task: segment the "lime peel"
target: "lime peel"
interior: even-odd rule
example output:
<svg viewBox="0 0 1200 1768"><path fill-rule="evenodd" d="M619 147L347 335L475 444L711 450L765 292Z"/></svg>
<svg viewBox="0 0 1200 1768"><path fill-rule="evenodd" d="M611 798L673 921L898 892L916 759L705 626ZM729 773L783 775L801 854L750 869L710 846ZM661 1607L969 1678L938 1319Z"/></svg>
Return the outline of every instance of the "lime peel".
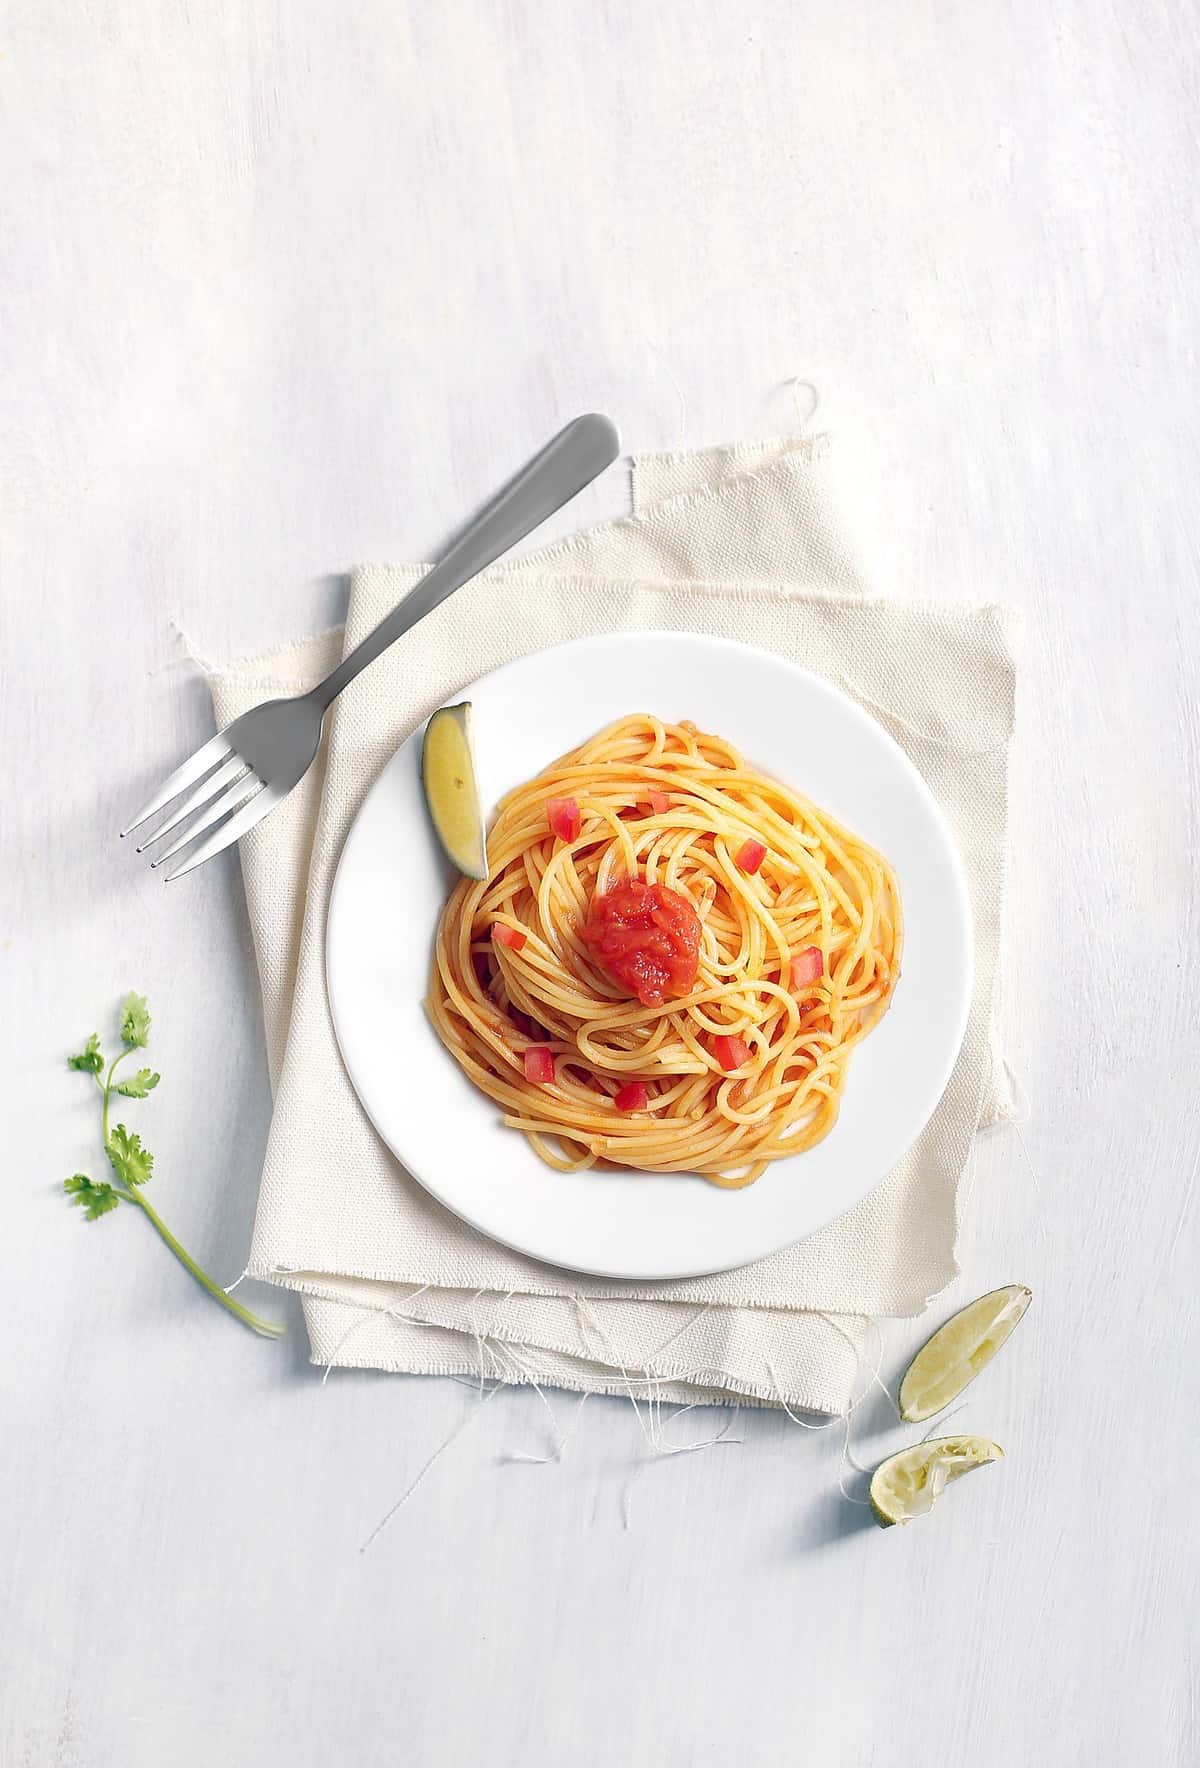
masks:
<svg viewBox="0 0 1200 1768"><path fill-rule="evenodd" d="M1016 1283L990 1292L967 1305L943 1324L918 1351L903 1376L899 1391L899 1413L906 1422L922 1422L943 1410L969 1385L1000 1349L1023 1316L1032 1298L1030 1289Z"/></svg>

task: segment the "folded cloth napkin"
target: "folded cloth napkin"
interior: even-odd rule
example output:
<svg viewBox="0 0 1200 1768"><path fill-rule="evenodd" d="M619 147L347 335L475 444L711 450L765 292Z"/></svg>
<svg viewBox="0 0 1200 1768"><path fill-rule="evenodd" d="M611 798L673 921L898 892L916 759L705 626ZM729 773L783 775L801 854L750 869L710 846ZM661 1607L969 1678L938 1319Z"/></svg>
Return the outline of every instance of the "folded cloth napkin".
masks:
<svg viewBox="0 0 1200 1768"><path fill-rule="evenodd" d="M633 465L633 514L489 569L417 626L336 703L322 759L290 799L240 845L260 980L275 1101L248 1272L301 1292L314 1361L413 1372L471 1373L587 1391L653 1393L666 1399L780 1403L834 1414L847 1407L870 1315L914 1313L955 1274L956 1193L978 1127L1012 1112L992 1029L1004 870L1007 766L1015 675L1003 609L871 598L833 493L829 439L810 437L639 458ZM907 752L939 800L959 843L972 895L976 944L975 991L962 1053L936 1114L915 1147L880 1186L848 1214L795 1247L742 1269L694 1280L624 1284L556 1270L495 1244L442 1208L401 1168L370 1126L342 1066L327 1007L323 963L328 892L342 843L364 796L392 752L428 714L479 675L521 654L580 635L654 626L727 636L783 654L824 675L870 710ZM371 565L353 573L346 626L212 673L209 684L219 725L269 694L305 691L409 590L421 567Z"/></svg>

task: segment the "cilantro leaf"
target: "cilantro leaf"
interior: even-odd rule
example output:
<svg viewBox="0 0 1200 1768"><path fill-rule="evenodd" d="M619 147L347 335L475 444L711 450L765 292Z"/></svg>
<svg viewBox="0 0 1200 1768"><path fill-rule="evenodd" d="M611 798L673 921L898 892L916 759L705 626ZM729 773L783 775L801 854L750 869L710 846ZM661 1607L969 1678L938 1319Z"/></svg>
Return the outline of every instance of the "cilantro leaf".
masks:
<svg viewBox="0 0 1200 1768"><path fill-rule="evenodd" d="M110 1136L107 1146L108 1157L116 1175L120 1181L131 1187L143 1186L151 1176L153 1167L153 1156L149 1150L144 1148L138 1135L129 1133L123 1124L118 1124Z"/></svg>
<svg viewBox="0 0 1200 1768"><path fill-rule="evenodd" d="M84 1174L76 1174L64 1181L64 1188L73 1202L83 1208L88 1220L96 1220L102 1215L118 1207L120 1196L109 1182L96 1183Z"/></svg>
<svg viewBox="0 0 1200 1768"><path fill-rule="evenodd" d="M122 1040L127 1048L143 1047L148 1044L149 1036L150 1018L145 997L132 992L127 995L122 1005L121 1025L120 1030Z"/></svg>
<svg viewBox="0 0 1200 1768"><path fill-rule="evenodd" d="M104 1065L104 1059L99 1046L98 1034L93 1033L89 1038L84 1049L81 1053L68 1057L68 1066L73 1070L95 1074L100 1073Z"/></svg>
<svg viewBox="0 0 1200 1768"><path fill-rule="evenodd" d="M114 1084L113 1091L122 1096L139 1099L144 1098L159 1082L161 1076L147 1068L142 1068L134 1075Z"/></svg>

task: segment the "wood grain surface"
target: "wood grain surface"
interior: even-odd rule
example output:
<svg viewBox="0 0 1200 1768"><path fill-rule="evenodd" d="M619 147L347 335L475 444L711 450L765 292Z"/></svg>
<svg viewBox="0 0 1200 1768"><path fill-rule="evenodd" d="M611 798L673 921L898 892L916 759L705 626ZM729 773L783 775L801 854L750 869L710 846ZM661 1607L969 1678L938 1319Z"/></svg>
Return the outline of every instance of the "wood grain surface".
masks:
<svg viewBox="0 0 1200 1768"><path fill-rule="evenodd" d="M1200 1009L1196 870L1199 754L1196 452L1198 9L1161 0L819 5L813 0L275 4L270 0L0 0L0 969L8 1136L0 1258L0 1763L16 1768L375 1764L869 1765L1188 1764L1198 1756L1197 1304ZM62 1058L134 986L150 995L162 1087L140 1110L163 1215L225 1281L242 1269L270 1107L254 976L235 857L165 891L114 839L124 811L210 728L207 700L177 637L224 658L336 619L353 561L423 556L567 415L607 409L641 450L783 431L809 404L816 385L882 586L917 596L1005 598L1026 614L1004 1004L1005 1043L1031 1102L1029 1124L983 1142L962 1217L962 1277L929 1316L1005 1280L1032 1284L1034 1308L959 1420L1009 1450L919 1526L879 1534L838 1491L840 1431L809 1435L780 1415L744 1415L737 1445L649 1465L628 1404L589 1401L563 1465L516 1464L549 1444L538 1397L505 1393L473 1422L365 1556L358 1545L474 1402L458 1385L309 1370L298 1315L282 1347L256 1341L214 1310L128 1210L90 1226L66 1209L61 1178L96 1161L94 1098ZM854 1420L854 1452L871 1461L907 1439L877 1395ZM892 1380L930 1321L884 1325L884 1373ZM617 477L568 519L622 508Z"/></svg>

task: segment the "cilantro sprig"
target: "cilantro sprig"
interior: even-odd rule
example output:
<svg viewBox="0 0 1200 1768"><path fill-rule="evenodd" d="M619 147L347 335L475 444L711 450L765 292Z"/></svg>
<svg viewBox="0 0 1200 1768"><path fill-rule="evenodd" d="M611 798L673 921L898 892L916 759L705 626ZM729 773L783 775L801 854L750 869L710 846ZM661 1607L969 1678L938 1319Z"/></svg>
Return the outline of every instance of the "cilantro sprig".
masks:
<svg viewBox="0 0 1200 1768"><path fill-rule="evenodd" d="M217 1303L261 1336L279 1338L287 1328L257 1317L220 1287L183 1248L145 1197L144 1190L154 1171L154 1156L122 1122L110 1128L110 1110L112 1098L144 1099L159 1085L160 1075L146 1066L119 1080L115 1077L119 1067L133 1051L148 1046L151 1020L145 997L131 992L122 1004L120 1026L122 1049L107 1066L98 1034L91 1034L82 1051L68 1058L68 1068L92 1076L102 1096L102 1140L114 1178L98 1182L79 1172L64 1181L64 1190L72 1203L80 1207L91 1222L127 1203L139 1208L177 1259Z"/></svg>

